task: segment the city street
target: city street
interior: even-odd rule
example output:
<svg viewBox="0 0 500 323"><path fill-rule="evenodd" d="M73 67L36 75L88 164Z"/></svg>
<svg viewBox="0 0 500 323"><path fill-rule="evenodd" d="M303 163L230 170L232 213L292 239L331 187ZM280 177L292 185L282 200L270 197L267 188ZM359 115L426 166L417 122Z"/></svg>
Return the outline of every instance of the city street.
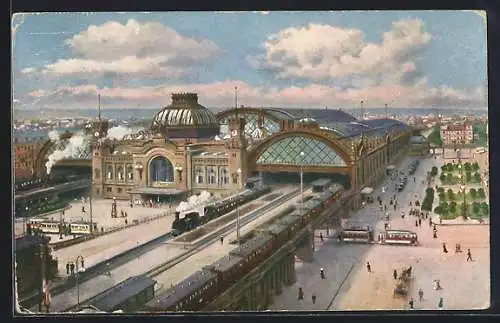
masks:
<svg viewBox="0 0 500 323"><path fill-rule="evenodd" d="M275 298L275 303L269 308L275 310L355 310L408 309L408 300L393 297L395 282L392 274L394 269L400 271L403 266L412 266L414 279L411 284L410 294L415 300L415 309L437 309L439 297L444 297L444 309L475 309L488 307L490 295L489 282L489 226L484 225L462 226L438 226L438 239L432 239L432 230L427 222L423 222L421 227L415 227L415 217L408 215L410 200L423 200L425 188L421 181L432 166L440 167L442 159L423 158L415 174L417 183L413 183L413 176L409 176L408 186L400 193L396 193L399 207L390 213L392 229L404 229L416 232L419 237L420 245L416 247L405 246L367 245L345 244L339 245L332 239L328 239L321 245L316 237L315 261L311 263L296 263L297 281L294 285L284 288L283 293ZM382 214L377 205L372 204L352 214L351 218L373 226L377 232L383 231ZM394 183L386 184L386 193L382 193L380 187L375 189L371 196L381 196L385 204L394 193ZM440 292L432 290L434 279L439 279L443 288ZM398 169L406 173L407 166L412 158L406 158ZM297 301L298 287L302 287L305 295L303 301ZM470 248L474 262L466 262L466 248ZM455 255L455 243L461 243L463 252ZM418 288L423 288L424 298L422 302L418 301ZM325 268L326 280L320 279L320 268ZM442 242L447 243L448 253L442 254ZM373 272L368 274L365 262L370 262ZM313 292L317 296L316 303L312 304L311 296ZM406 212L405 220L400 215L402 210Z"/></svg>

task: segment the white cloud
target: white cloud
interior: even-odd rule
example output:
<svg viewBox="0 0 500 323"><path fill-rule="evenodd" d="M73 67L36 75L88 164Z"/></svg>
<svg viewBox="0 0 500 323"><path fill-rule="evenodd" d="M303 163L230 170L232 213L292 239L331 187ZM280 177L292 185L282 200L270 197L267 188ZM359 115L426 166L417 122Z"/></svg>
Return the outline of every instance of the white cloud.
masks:
<svg viewBox="0 0 500 323"><path fill-rule="evenodd" d="M402 82L409 83L417 81L421 76L418 72L417 63L418 57L431 39L431 35L423 31L423 23L419 20L404 20L393 23L390 31L384 33L380 43L365 42L362 30L345 28L328 25L310 24L306 27L292 27L282 30L278 34L269 36L264 44L265 52L262 56L249 58L254 67L273 71L281 78L292 78L297 77L315 80L325 80L334 78L363 77L369 78L377 84Z"/></svg>
<svg viewBox="0 0 500 323"><path fill-rule="evenodd" d="M295 87L279 88L263 86L253 86L243 81L232 80L207 84L182 84L171 86L143 87L139 88L99 88L95 85L89 85L74 87L63 86L50 93L38 91L32 93L32 97L40 100L43 95L43 101L50 102L51 106L91 108L95 106L96 93L99 92L106 107L155 107L159 109L170 102L170 94L176 92L198 92L200 104L211 107L231 107L234 103L234 86L238 86L238 100L241 104L249 106L300 107L320 108L325 106L332 107L353 108L362 98L365 102L365 107L382 107L386 102L395 107L437 107L442 108L467 107L473 109L486 107L486 91L482 88L478 88L468 91L461 91L447 87L435 88L428 88L426 83L410 86L389 84L375 85L362 88L343 89L336 87L314 84L302 87Z"/></svg>
<svg viewBox="0 0 500 323"><path fill-rule="evenodd" d="M190 70L181 67L204 62L221 52L218 46L210 40L199 40L181 35L174 30L157 22L141 23L131 19L125 24L112 21L99 26L93 25L66 41L77 57L66 59L61 59L40 69L27 68L22 71L26 74L40 72L47 75L79 77L124 75L142 77L180 77L185 72Z"/></svg>

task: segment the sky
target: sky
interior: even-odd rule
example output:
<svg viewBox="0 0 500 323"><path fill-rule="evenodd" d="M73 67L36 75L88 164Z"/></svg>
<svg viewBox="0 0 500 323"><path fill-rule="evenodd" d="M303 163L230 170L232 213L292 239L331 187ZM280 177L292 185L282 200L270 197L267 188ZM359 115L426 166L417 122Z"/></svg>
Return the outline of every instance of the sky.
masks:
<svg viewBox="0 0 500 323"><path fill-rule="evenodd" d="M196 92L202 105L209 107L230 107L235 105L235 91L240 105L259 107L314 108L333 108L352 109L360 106L362 101L365 108L389 107L406 108L456 108L487 109L486 16L480 12L466 11L373 11L311 12L236 12L68 13L18 14L12 20L13 109L95 109L99 92L103 109L160 108L169 104L171 93Z"/></svg>

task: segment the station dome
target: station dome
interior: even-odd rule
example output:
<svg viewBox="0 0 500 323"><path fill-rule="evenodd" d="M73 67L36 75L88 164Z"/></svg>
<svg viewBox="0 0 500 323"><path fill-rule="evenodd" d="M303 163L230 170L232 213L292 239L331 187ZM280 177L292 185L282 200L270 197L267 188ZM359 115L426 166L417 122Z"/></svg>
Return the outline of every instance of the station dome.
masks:
<svg viewBox="0 0 500 323"><path fill-rule="evenodd" d="M219 124L215 114L205 107L198 103L198 95L195 93L179 93L171 95L172 103L160 110L153 118L151 129L164 135L169 138L208 138L213 137L219 134Z"/></svg>

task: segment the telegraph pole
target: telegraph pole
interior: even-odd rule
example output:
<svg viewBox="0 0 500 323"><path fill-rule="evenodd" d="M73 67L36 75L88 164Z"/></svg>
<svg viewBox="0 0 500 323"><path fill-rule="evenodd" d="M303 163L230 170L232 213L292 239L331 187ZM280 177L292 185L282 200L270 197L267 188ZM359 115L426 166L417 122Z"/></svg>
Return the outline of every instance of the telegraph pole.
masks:
<svg viewBox="0 0 500 323"><path fill-rule="evenodd" d="M361 100L360 104L360 108L361 118L359 119L363 120L364 118L364 109L363 105L364 101L362 100Z"/></svg>

